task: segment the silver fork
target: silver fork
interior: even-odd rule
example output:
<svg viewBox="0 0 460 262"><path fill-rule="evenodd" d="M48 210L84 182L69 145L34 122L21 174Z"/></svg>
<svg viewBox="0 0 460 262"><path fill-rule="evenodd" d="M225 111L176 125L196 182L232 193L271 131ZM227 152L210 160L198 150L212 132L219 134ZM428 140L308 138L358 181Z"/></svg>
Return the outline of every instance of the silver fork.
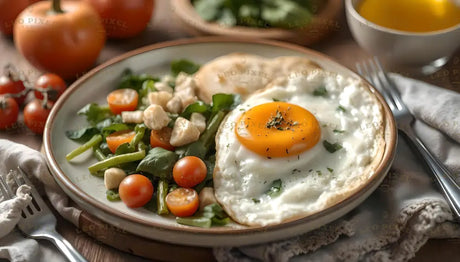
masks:
<svg viewBox="0 0 460 262"><path fill-rule="evenodd" d="M56 222L56 218L52 213L29 180L18 166L18 172L14 172L12 175L15 182L18 187L23 184L28 184L31 188L31 192L32 202L27 207L22 210L22 217L18 224L19 229L26 235L35 239L45 239L50 241L72 262L80 262L87 261L74 247L55 230ZM5 180L0 174L0 192L2 193L4 200L13 198L15 195L11 186L7 184Z"/></svg>
<svg viewBox="0 0 460 262"><path fill-rule="evenodd" d="M390 108L396 121L398 129L399 129L418 151L424 159L432 172L451 208L455 217L460 220L460 189L453 178L452 174L448 170L427 148L422 141L418 138L413 129L412 125L415 119L402 100L397 89L392 81L387 75L383 69L378 59L375 57L366 63L365 62L356 64L357 71L377 88L383 96Z"/></svg>

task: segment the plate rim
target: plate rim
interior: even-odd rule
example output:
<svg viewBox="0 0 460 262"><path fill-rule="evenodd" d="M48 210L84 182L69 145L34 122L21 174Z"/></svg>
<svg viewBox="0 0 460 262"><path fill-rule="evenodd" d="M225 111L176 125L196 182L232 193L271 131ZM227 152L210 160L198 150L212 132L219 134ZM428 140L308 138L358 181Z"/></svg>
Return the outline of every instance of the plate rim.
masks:
<svg viewBox="0 0 460 262"><path fill-rule="evenodd" d="M207 235L223 235L254 234L259 232L274 231L297 226L307 223L332 214L341 208L355 202L362 196L363 192L367 192L372 189L371 193L377 188L376 183L380 184L389 169L394 158L397 138L396 124L389 108L384 99L368 81L361 77L354 71L343 65L326 55L308 48L294 44L272 40L260 39L247 39L228 37L213 36L175 40L157 43L126 52L107 61L96 67L75 81L66 91L53 107L46 123L43 138L45 157L54 179L58 180L58 184L63 185L73 194L94 208L99 209L103 212L134 223L138 223L145 226L151 226L160 228L162 230L184 233L189 233ZM258 226L256 227L232 228L224 230L215 230L219 228L208 229L193 227L179 227L171 225L166 225L152 221L147 221L119 212L100 202L84 192L69 179L67 177L57 162L52 151L51 142L51 128L58 113L59 109L63 107L66 100L81 85L100 71L131 57L154 50L183 45L208 44L211 43L222 43L257 44L286 49L320 58L337 65L350 72L353 77L356 77L364 81L371 92L379 101L383 108L385 130L387 138L384 153L374 175L366 183L362 185L352 194L333 205L325 209L310 215L292 221L284 222L279 224L262 227ZM367 197L354 206L355 207ZM86 210L88 212L93 214L93 212Z"/></svg>

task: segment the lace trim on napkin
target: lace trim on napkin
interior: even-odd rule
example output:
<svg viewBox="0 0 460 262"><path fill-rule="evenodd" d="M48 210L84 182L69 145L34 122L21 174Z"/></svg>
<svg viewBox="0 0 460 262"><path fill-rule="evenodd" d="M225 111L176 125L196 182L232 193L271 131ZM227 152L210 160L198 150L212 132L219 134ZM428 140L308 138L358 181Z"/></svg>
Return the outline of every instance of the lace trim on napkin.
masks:
<svg viewBox="0 0 460 262"><path fill-rule="evenodd" d="M214 248L214 254L217 260L225 262L236 261L246 262L254 261L253 256L265 261L287 261L294 256L308 254L318 250L311 258L302 259L302 261L317 260L317 255L322 256L320 260L341 261L405 261L413 257L420 247L432 236L431 231L436 235L458 236L460 232L447 232L455 227L442 224L447 221L452 220L452 214L449 208L443 201L422 200L408 205L402 209L397 220L385 226L387 230L381 230L373 238L369 238L366 242L360 241L337 245L331 243L338 243L342 241L348 241L348 237L356 234L360 227L357 216L347 221L342 219L301 236L295 238L258 247L222 248ZM319 249L324 246L326 250ZM389 226L393 230L388 230Z"/></svg>

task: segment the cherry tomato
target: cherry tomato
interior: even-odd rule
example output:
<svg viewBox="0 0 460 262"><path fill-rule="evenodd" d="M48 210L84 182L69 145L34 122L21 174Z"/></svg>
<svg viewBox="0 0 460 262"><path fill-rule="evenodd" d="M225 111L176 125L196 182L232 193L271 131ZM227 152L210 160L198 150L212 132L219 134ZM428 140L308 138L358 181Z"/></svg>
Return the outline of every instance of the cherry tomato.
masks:
<svg viewBox="0 0 460 262"><path fill-rule="evenodd" d="M42 75L36 80L35 84L35 88L38 89L44 89L51 88L52 90L47 91L48 95L48 99L52 101L56 101L62 94L65 90L66 90L67 86L63 79L59 76L55 74L49 73L45 73L47 74ZM42 93L38 91L34 92L36 98L38 99L42 99L44 98Z"/></svg>
<svg viewBox="0 0 460 262"><path fill-rule="evenodd" d="M205 163L199 158L194 156L187 156L182 158L176 162L173 168L173 177L175 181L179 186L184 187L190 188L195 186L202 182L206 178L207 170Z"/></svg>
<svg viewBox="0 0 460 262"><path fill-rule="evenodd" d="M21 80L16 80L9 76L1 76L0 79L0 94L16 94L21 92L25 90L25 86ZM24 101L26 97L25 93L24 95L14 98L18 104L19 105L21 105Z"/></svg>
<svg viewBox="0 0 460 262"><path fill-rule="evenodd" d="M198 210L199 204L199 197L197 193L194 189L188 188L178 188L170 192L166 197L166 203L168 208L174 216L183 217L190 216L194 214Z"/></svg>
<svg viewBox="0 0 460 262"><path fill-rule="evenodd" d="M138 174L134 174L128 176L123 179L119 186L118 192L121 199L127 206L131 208L135 208L144 206L148 202L149 202L153 195L154 189L152 184L150 180L146 177L142 175Z"/></svg>
<svg viewBox="0 0 460 262"><path fill-rule="evenodd" d="M106 140L108 147L112 153L115 153L117 148L122 144L127 143L128 143L133 139L135 135L135 131L129 130L121 130L123 131L118 131L113 133L106 137Z"/></svg>
<svg viewBox="0 0 460 262"><path fill-rule="evenodd" d="M34 99L25 106L24 111L24 122L27 127L33 132L39 134L43 134L43 133L47 118L51 110L53 104L50 100L45 107L42 100Z"/></svg>
<svg viewBox="0 0 460 262"><path fill-rule="evenodd" d="M152 148L157 147L159 147L172 151L174 150L174 146L173 146L169 143L172 131L172 129L168 127L166 127L160 130L152 130L150 136L150 144Z"/></svg>
<svg viewBox="0 0 460 262"><path fill-rule="evenodd" d="M18 17L15 21L14 28L14 41L17 49L31 64L40 69L47 72L55 73L65 79L73 79L94 65L97 58L105 43L105 32L100 18L96 11L87 3L80 1L64 1L54 0L52 1L40 1L26 8Z"/></svg>
<svg viewBox="0 0 460 262"><path fill-rule="evenodd" d="M127 89L120 89L113 91L107 96L107 100L110 110L115 114L121 114L121 112L126 111L133 111L137 108L138 100L138 93L133 89L125 88Z"/></svg>
<svg viewBox="0 0 460 262"><path fill-rule="evenodd" d="M128 1L124 0L113 0L109 1L103 0L84 0L89 3L94 7L101 17L108 37L113 38L126 38L134 36L143 31L146 27L151 18L154 6L154 0L132 0Z"/></svg>
<svg viewBox="0 0 460 262"><path fill-rule="evenodd" d="M0 129L6 129L13 126L16 122L18 117L19 111L19 107L17 103L13 98L7 97L0 95Z"/></svg>
<svg viewBox="0 0 460 262"><path fill-rule="evenodd" d="M13 31L13 25L16 18L22 10L33 3L37 2L39 0L0 0L0 31L7 35L11 35Z"/></svg>

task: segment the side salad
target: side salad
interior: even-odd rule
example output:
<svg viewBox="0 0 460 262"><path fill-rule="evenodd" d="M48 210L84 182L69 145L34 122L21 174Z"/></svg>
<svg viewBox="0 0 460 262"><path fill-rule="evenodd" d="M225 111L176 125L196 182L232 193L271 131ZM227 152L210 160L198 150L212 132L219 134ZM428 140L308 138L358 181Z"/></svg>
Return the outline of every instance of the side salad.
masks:
<svg viewBox="0 0 460 262"><path fill-rule="evenodd" d="M130 208L143 207L160 215L174 214L178 223L192 226L209 227L213 225L224 225L229 221L229 217L215 200L212 185L212 176L215 160L215 136L219 126L226 114L240 103L239 96L231 94L215 94L210 105L199 100L195 94L195 87L192 75L201 67L190 61L183 59L171 62L171 74L160 78L146 74L135 74L129 69L122 74L118 87L107 95L107 104L90 103L77 112L79 116L85 117L88 125L83 129L66 131L66 137L82 144L66 155L66 160L70 161L85 151L90 150L98 161L88 167L89 174L104 178L107 199L111 201L122 201Z"/></svg>

